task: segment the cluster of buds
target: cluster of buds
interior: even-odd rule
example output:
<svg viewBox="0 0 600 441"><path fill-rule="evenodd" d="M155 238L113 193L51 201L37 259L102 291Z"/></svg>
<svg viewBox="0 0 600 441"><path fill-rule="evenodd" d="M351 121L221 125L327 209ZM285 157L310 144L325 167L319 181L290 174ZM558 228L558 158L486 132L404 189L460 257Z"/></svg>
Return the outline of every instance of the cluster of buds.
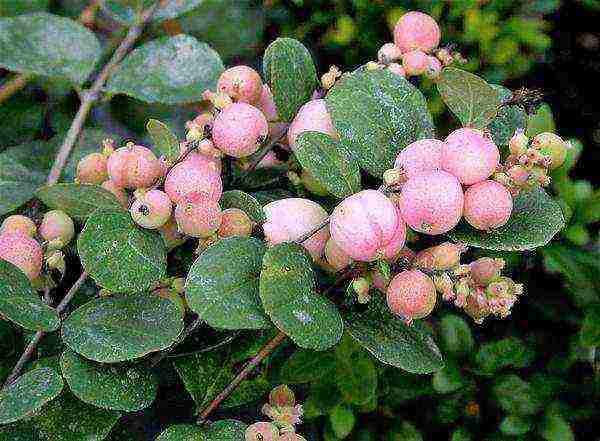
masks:
<svg viewBox="0 0 600 441"><path fill-rule="evenodd" d="M342 75L342 72L336 65L331 65L329 71L322 75L321 79L321 83L324 90L329 90Z"/></svg>
<svg viewBox="0 0 600 441"><path fill-rule="evenodd" d="M462 64L466 64L467 60L460 52L453 50L452 46L446 46L448 47L441 48L436 51L435 55L443 66L447 66L451 65L455 63Z"/></svg>
<svg viewBox="0 0 600 441"><path fill-rule="evenodd" d="M561 166L564 162L570 145L556 134L548 132L544 132L537 135L531 140L526 136L523 130L519 128L509 142L510 153L502 167L494 174L493 179L506 186L514 197L521 191L530 189L536 186L548 186L550 182L548 172Z"/></svg>

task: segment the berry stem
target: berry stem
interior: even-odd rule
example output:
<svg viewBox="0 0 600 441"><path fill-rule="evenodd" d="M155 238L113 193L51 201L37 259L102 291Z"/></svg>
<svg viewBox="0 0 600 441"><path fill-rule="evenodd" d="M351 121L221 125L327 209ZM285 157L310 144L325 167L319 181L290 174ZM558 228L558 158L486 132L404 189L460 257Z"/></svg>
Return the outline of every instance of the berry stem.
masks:
<svg viewBox="0 0 600 441"><path fill-rule="evenodd" d="M84 94L78 111L68 131L64 141L57 155L47 180L47 184L53 184L57 182L72 150L79 136L92 108L100 98L102 90L109 77L118 65L125 57L133 46L142 33L143 29L152 17L159 2L155 2L153 5L141 14L139 22L128 30L127 34L115 51L109 61L102 69L98 75L91 88Z"/></svg>
<svg viewBox="0 0 600 441"><path fill-rule="evenodd" d="M243 171L237 181L241 181L254 170L255 170L257 166L268 153L272 150L274 146L284 138L287 134L288 127L285 127L281 132L275 136L263 147L256 153L252 157L247 169Z"/></svg>

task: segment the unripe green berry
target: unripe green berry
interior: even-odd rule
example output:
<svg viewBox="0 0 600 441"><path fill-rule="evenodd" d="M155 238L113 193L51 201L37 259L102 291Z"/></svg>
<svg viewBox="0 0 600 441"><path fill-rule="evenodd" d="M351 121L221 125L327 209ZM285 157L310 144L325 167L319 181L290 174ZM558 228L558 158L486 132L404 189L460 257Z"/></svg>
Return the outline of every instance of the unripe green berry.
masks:
<svg viewBox="0 0 600 441"><path fill-rule="evenodd" d="M48 249L59 249L64 247L71 241L74 236L75 230L73 220L64 212L60 210L52 210L45 214L39 229L39 234L48 244Z"/></svg>
<svg viewBox="0 0 600 441"><path fill-rule="evenodd" d="M75 182L93 184L99 185L108 179L108 171L107 169L108 157L101 153L91 153L82 158L77 165L75 180Z"/></svg>
<svg viewBox="0 0 600 441"><path fill-rule="evenodd" d="M509 141L509 149L511 154L518 156L525 154L527 150L529 142L529 138L525 135L524 130L518 129L514 134Z"/></svg>
<svg viewBox="0 0 600 441"><path fill-rule="evenodd" d="M244 211L237 208L230 208L222 211L222 217L221 224L218 230L218 237L223 238L237 236L251 236L254 224L254 223Z"/></svg>
<svg viewBox="0 0 600 441"><path fill-rule="evenodd" d="M558 168L565 162L567 154L567 143L564 141L556 134L548 132L544 132L535 136L532 142L532 146L537 149L538 149L541 154L550 158L548 168L552 170Z"/></svg>
<svg viewBox="0 0 600 441"><path fill-rule="evenodd" d="M136 194L137 198L132 204L130 211L132 218L136 223L144 228L151 229L159 228L167 222L171 215L172 209L171 199L163 191L154 189L147 192L139 192Z"/></svg>

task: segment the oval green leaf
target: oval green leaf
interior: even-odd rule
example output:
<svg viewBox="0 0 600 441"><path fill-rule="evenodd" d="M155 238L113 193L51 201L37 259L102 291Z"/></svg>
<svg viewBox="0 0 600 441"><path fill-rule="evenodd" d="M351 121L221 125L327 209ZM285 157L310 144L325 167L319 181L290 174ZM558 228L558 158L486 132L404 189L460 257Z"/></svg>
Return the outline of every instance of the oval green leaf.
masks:
<svg viewBox="0 0 600 441"><path fill-rule="evenodd" d="M260 296L265 310L275 325L298 345L303 348L323 351L338 343L343 333L343 323L339 312L334 304L316 292L316 281L312 266L312 259L306 250L300 245L293 243L282 243L268 250L265 254L263 261L263 268L260 278Z"/></svg>
<svg viewBox="0 0 600 441"><path fill-rule="evenodd" d="M155 441L205 441L205 438L203 434L203 430L198 426L191 425L187 424L177 424L169 427L165 430L157 437Z"/></svg>
<svg viewBox="0 0 600 441"><path fill-rule="evenodd" d="M245 439L245 432L248 426L244 423L237 420L227 419L229 420L223 420L217 421L210 425L205 431L205 437L206 441L241 441Z"/></svg>
<svg viewBox="0 0 600 441"><path fill-rule="evenodd" d="M0 18L0 67L17 72L69 79L78 84L83 83L88 77L96 64L101 52L100 43L93 33L82 25L70 19L46 13L34 13L8 18Z"/></svg>
<svg viewBox="0 0 600 441"><path fill-rule="evenodd" d="M137 24L142 8L149 8L155 0L145 0L133 2L129 0L105 0L101 3L104 10L113 18L125 24L132 25ZM152 21L157 22L175 18L188 12L199 6L205 0L161 0L157 9L152 16Z"/></svg>
<svg viewBox="0 0 600 441"><path fill-rule="evenodd" d="M179 141L177 137L164 122L154 119L149 119L149 120L146 126L147 131L151 138L156 149L169 160L174 160L178 158L179 154Z"/></svg>
<svg viewBox="0 0 600 441"><path fill-rule="evenodd" d="M201 254L191 267L186 282L186 298L190 308L212 327L223 329L256 329L267 328L271 326L269 319L264 314L258 298L259 280L265 248L260 240L250 237L232 237L223 240L210 247Z"/></svg>
<svg viewBox="0 0 600 441"><path fill-rule="evenodd" d="M45 182L45 174L38 170L28 166L20 161L17 148L12 148L0 153L0 216L8 213L19 207L34 197L36 190Z"/></svg>
<svg viewBox="0 0 600 441"><path fill-rule="evenodd" d="M341 142L364 169L374 176L381 177L384 171L392 167L397 154L409 144L425 136L429 136L433 125L422 94L406 80L386 70L372 71L363 71L359 70L342 78L329 92L326 98L327 106Z"/></svg>
<svg viewBox="0 0 600 441"><path fill-rule="evenodd" d="M218 78L224 69L223 64L218 54L205 43L201 42L190 36L182 34L174 37L162 37L147 43L131 52L119 66L107 83L107 91L114 94L122 93L143 101L151 103L178 104L192 102L201 100L203 91L207 89L214 89Z"/></svg>
<svg viewBox="0 0 600 441"><path fill-rule="evenodd" d="M530 191L520 193L514 200L513 213L505 226L489 232L474 229L463 220L454 230L449 233L449 237L454 241L471 246L490 250L505 251L518 251L531 250L545 245L566 225L561 206L542 189L537 188Z"/></svg>
<svg viewBox="0 0 600 441"><path fill-rule="evenodd" d="M316 132L302 132L295 142L294 153L301 165L311 173L313 177L331 193L339 198L345 198L361 190L361 178L358 164L341 143L322 133Z"/></svg>
<svg viewBox="0 0 600 441"><path fill-rule="evenodd" d="M289 38L278 38L266 48L263 58L263 72L265 80L270 86L278 112L278 116L282 121L291 122L302 105L309 101L318 84L316 69L310 53L303 44L297 40Z"/></svg>
<svg viewBox="0 0 600 441"><path fill-rule="evenodd" d="M60 320L55 310L44 303L33 290L30 282L25 274L16 266L0 258L0 313L6 318L22 327L34 331L42 331L49 332L57 329L60 325Z"/></svg>
<svg viewBox="0 0 600 441"><path fill-rule="evenodd" d="M156 232L140 228L132 221L130 213L120 210L98 210L90 215L78 239L77 246L81 261L85 269L98 284L113 292L140 292L151 288L158 282L166 277L166 252L164 244Z"/></svg>
<svg viewBox="0 0 600 441"><path fill-rule="evenodd" d="M64 382L58 373L54 370L50 368L40 368L29 371L22 375L14 382L4 389L0 391L0 424L6 424L14 422L33 415L45 404L57 397L61 392L64 386Z"/></svg>
<svg viewBox="0 0 600 441"><path fill-rule="evenodd" d="M451 67L447 67L442 70L441 74L436 81L437 88L443 100L447 106L457 118L461 121L462 125L475 128L483 128L487 126L497 114L501 103L501 100L496 90L482 78L469 72L459 69Z"/></svg>
<svg viewBox="0 0 600 441"><path fill-rule="evenodd" d="M258 224L263 224L266 220L266 216L262 207L258 200L251 195L240 190L231 190L223 193L219 203L222 209L237 208L245 212L252 220Z"/></svg>
<svg viewBox="0 0 600 441"><path fill-rule="evenodd" d="M119 410L131 412L147 408L151 405L156 396L158 385L151 371L145 367L139 366L111 365L97 363L85 359L68 349L61 355L60 364L63 376L73 394L86 403L102 408L112 410Z"/></svg>
<svg viewBox="0 0 600 441"><path fill-rule="evenodd" d="M62 336L64 343L75 352L90 360L106 363L113 363L140 358L150 353L165 349L175 342L183 328L183 313L175 303L153 294L142 294L101 298L91 301L74 311L63 323Z"/></svg>
<svg viewBox="0 0 600 441"><path fill-rule="evenodd" d="M517 129L525 129L527 115L524 110L516 106L503 105L501 105L497 114L490 122L487 127L491 134L494 143L498 146L506 146ZM501 86L492 84L491 86L498 94L500 101L504 103L513 96L511 91Z"/></svg>
<svg viewBox="0 0 600 441"><path fill-rule="evenodd" d="M356 341L383 363L417 374L426 374L438 371L444 366L443 360L439 350L429 335L414 326L408 326L400 319L389 311L382 296L377 295L370 301L367 309L363 311L349 310L342 312L347 330Z"/></svg>
<svg viewBox="0 0 600 441"><path fill-rule="evenodd" d="M98 209L105 209L112 210L122 208L119 202L113 194L99 185L89 184L65 183L58 183L60 184L47 185L40 188L37 193L37 196L44 204L53 209L60 209L75 218L82 219L86 218Z"/></svg>

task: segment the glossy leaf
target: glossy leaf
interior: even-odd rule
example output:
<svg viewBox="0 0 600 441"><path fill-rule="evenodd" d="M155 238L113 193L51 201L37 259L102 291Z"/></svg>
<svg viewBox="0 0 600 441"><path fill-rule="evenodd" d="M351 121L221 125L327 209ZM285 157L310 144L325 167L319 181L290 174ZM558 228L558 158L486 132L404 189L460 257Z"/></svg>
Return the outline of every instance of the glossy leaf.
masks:
<svg viewBox="0 0 600 441"><path fill-rule="evenodd" d="M491 134L492 139L497 146L506 146L517 129L524 129L525 127L527 116L524 110L516 106L501 105L496 116L490 122L487 127ZM512 97L512 92L504 87L496 85L490 85L498 94L500 100L503 103Z"/></svg>
<svg viewBox="0 0 600 441"><path fill-rule="evenodd" d="M130 0L103 0L102 5L103 9L111 16L115 19L125 24L132 25L136 24L139 19L140 13L143 9L148 8L152 5L154 0L138 0L133 2ZM202 4L204 0L161 0L159 5L152 17L152 21L157 22L176 18L194 9Z"/></svg>
<svg viewBox="0 0 600 441"><path fill-rule="evenodd" d="M165 123L155 119L149 119L146 127L147 131L151 138L156 150L169 159L176 159L179 155L179 141L177 137Z"/></svg>
<svg viewBox="0 0 600 441"><path fill-rule="evenodd" d="M239 190L231 190L223 193L219 203L222 209L237 208L245 212L252 220L258 224L263 224L266 220L266 216L262 207L258 200L249 194Z"/></svg>
<svg viewBox="0 0 600 441"><path fill-rule="evenodd" d="M448 314L443 317L440 323L440 345L444 353L447 352L455 356L469 355L471 352L475 344L471 329L467 321L460 316Z"/></svg>
<svg viewBox="0 0 600 441"><path fill-rule="evenodd" d="M37 197L46 205L52 209L60 209L75 218L82 219L86 218L98 209L102 209L113 210L122 208L119 202L112 193L98 185L90 184L65 183L42 186L37 192Z"/></svg>
<svg viewBox="0 0 600 441"><path fill-rule="evenodd" d="M205 441L202 428L196 425L186 424L179 424L168 427L157 437L155 441Z"/></svg>
<svg viewBox="0 0 600 441"><path fill-rule="evenodd" d="M45 179L45 175L40 171L31 168L19 161L18 152L14 149L10 149L0 153L0 216L8 213L19 207L28 201L33 198L38 187L44 183Z"/></svg>

